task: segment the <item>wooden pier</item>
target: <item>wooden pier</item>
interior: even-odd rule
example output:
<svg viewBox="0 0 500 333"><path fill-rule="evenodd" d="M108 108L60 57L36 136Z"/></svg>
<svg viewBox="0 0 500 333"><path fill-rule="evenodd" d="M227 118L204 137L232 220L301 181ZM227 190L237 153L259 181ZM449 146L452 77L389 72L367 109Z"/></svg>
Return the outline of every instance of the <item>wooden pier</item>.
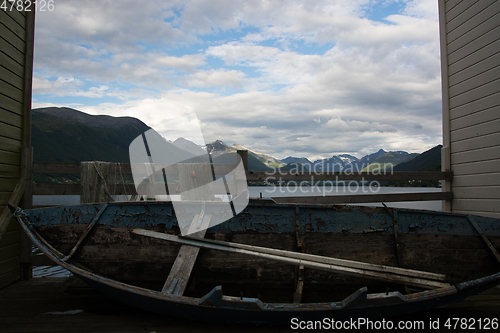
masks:
<svg viewBox="0 0 500 333"><path fill-rule="evenodd" d="M225 324L215 324L184 320L155 314L132 307L110 298L87 286L82 282L73 277L71 278L38 278L27 281L21 281L0 290L0 331L4 333L21 332L117 332L125 333L130 332L241 332L272 332L279 333L296 331L289 326L274 327ZM454 304L446 307L390 319L396 324L401 321L422 321L427 325L432 320L440 319L440 329L432 331L441 332L453 331L443 326L448 318L473 318L477 319L494 318L500 319L500 286L471 297L463 302Z"/></svg>

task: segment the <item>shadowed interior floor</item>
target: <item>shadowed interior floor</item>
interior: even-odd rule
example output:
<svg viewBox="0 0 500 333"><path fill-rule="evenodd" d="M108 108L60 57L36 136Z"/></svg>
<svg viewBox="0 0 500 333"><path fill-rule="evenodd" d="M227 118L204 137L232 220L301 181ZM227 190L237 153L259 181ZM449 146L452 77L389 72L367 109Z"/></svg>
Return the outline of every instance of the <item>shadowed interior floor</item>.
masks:
<svg viewBox="0 0 500 333"><path fill-rule="evenodd" d="M43 278L27 281L22 281L0 290L0 315L1 331L5 333L12 332L154 332L274 332L294 332L290 326L272 327L261 326L214 324L183 320L146 312L126 305L104 295L87 286L75 278ZM446 307L390 319L395 323L405 320L422 321L427 325L430 319L440 319L440 329L435 331L450 332L443 325L448 318L498 318L500 313L500 288L497 286L478 295L469 298L465 301Z"/></svg>

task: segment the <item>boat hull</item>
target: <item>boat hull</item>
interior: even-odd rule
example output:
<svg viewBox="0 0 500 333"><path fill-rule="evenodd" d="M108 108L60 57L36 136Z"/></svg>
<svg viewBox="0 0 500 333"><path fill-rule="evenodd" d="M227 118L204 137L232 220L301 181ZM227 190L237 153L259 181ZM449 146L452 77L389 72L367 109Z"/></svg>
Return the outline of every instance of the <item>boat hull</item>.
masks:
<svg viewBox="0 0 500 333"><path fill-rule="evenodd" d="M44 253L94 287L125 302L154 312L193 319L213 321L290 323L291 318L318 320L325 318L385 317L428 309L462 299L485 288L500 283L498 263L471 224L471 218L496 247L500 247L500 224L497 219L436 212L403 209L393 210L371 207L276 204L267 200L255 200L237 217L207 230L206 238L337 258L445 274L450 287L410 294L404 285L306 268L247 256L243 254L201 249L184 296L168 295L160 292L180 248L179 244L134 234L131 230L138 228L179 235L174 209L170 203L147 202L110 204L106 207L96 204L28 210L21 224ZM70 253L93 219L96 223L68 261L62 258ZM293 303L298 280L303 281L302 303ZM478 281L459 288L463 281ZM358 288L367 286L363 292Z"/></svg>

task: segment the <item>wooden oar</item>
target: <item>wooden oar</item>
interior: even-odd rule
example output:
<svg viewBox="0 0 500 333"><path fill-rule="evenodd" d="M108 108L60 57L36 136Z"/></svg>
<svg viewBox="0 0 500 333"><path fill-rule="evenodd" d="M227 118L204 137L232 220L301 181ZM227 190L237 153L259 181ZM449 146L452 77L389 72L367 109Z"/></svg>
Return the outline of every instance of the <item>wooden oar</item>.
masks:
<svg viewBox="0 0 500 333"><path fill-rule="evenodd" d="M304 253L294 252L283 250L261 247L238 243L219 241L218 240L204 239L205 242L236 248L243 249L293 258L321 263L336 265L345 267L356 268L386 273L390 273L439 281L445 281L446 277L444 274L435 273L409 269L395 267L349 260L328 257ZM187 239L191 237L183 237Z"/></svg>
<svg viewBox="0 0 500 333"><path fill-rule="evenodd" d="M331 260L337 261L338 259L318 256L314 256L315 261L311 260L311 255L282 250L270 249L255 246L240 244L233 246L236 243L222 242L223 244L216 243L212 241L190 239L143 229L133 229L135 234L166 240L182 244L234 253L245 254L296 265L302 265L310 268L349 275L357 276L403 284L416 287L433 289L450 286L449 284L420 277L413 277L388 271L387 269L395 270L395 268L385 266L387 271L381 271L344 266L330 263ZM370 267L368 263L352 262L361 266ZM434 273L421 272L425 275ZM380 269L380 265L371 265L377 267ZM411 271L412 274L419 271ZM403 270L399 268L396 270Z"/></svg>

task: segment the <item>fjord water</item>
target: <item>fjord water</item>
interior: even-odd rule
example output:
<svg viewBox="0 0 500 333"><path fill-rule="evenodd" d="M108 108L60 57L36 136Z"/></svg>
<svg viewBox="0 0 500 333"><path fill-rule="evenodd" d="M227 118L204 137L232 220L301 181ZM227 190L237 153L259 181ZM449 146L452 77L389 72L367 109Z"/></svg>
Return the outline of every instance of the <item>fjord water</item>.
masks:
<svg viewBox="0 0 500 333"><path fill-rule="evenodd" d="M354 195L404 193L441 192L441 188L413 187L390 187L346 186L265 186L248 187L250 198L265 198L295 196L323 196ZM33 205L78 205L80 200L80 195L35 195L33 198ZM441 201L420 201L416 202L401 202L387 203L388 207L419 209L438 211L442 211ZM354 204L358 205L381 206L381 203L366 203L364 204ZM127 201L125 196L117 197L117 201Z"/></svg>

